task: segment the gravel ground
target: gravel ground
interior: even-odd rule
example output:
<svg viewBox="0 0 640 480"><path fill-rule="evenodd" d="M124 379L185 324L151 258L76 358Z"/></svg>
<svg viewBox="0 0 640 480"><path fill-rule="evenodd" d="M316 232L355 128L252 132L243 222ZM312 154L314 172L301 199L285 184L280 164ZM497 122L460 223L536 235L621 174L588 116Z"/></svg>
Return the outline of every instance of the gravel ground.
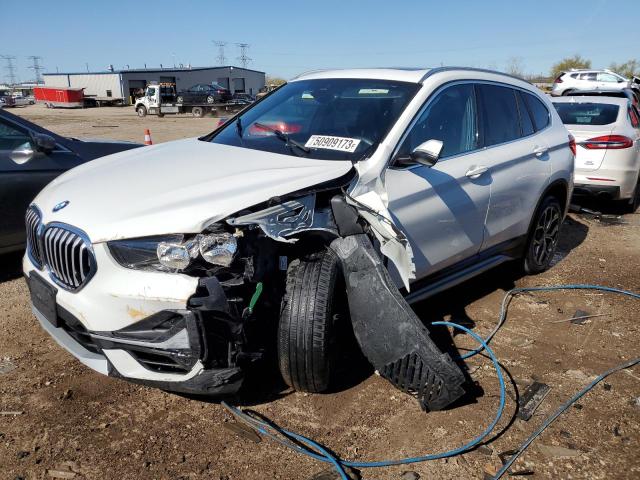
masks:
<svg viewBox="0 0 640 480"><path fill-rule="evenodd" d="M0 479L74 478L83 479L309 479L325 466L294 454L265 439L258 443L239 436L227 427L234 421L220 405L135 385L98 375L75 360L42 331L30 311L27 287L19 272L20 256L4 256L0 268ZM485 446L455 458L401 467L361 471L362 479L419 478L403 472L415 472L422 478L480 478L501 465L497 454L516 447L556 408L599 373L638 354L640 303L624 297L596 292L564 292L520 295L511 302L507 322L492 344L510 378L505 416ZM489 361L475 357L466 363L477 390L454 408L442 412L422 413L414 399L401 393L356 360L343 365L343 382L327 395L310 395L286 390L269 367L250 378L244 392L232 401L261 413L286 428L311 436L344 458L362 460L411 456L445 450L462 444L483 429L496 410L499 386ZM465 324L481 335L487 334L495 324L504 292L514 287L567 283L592 283L640 291L640 214L628 215L613 223L573 213L565 222L555 266L537 277L519 277L510 266L499 268L415 307L424 323L445 319ZM570 478L575 479L640 478L640 368L636 367L608 378L552 425L515 464L512 471L531 474L536 478ZM61 134L82 137L105 137L142 141L144 128L150 128L154 142L200 135L211 130L218 120L211 118L171 117L138 119L131 107L62 111L33 106L13 111ZM533 380L547 383L552 389L530 421L515 419L515 400ZM561 321L572 317L577 310L606 315L588 319L583 326ZM471 347L468 337L457 335L452 339L459 348Z"/></svg>

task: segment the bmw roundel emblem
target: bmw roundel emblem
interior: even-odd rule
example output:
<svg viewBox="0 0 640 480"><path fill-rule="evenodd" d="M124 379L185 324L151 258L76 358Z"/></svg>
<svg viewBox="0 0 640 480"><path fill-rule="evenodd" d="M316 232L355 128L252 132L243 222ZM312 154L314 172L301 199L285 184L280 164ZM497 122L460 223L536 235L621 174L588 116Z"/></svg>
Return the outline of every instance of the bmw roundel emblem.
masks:
<svg viewBox="0 0 640 480"><path fill-rule="evenodd" d="M55 205L52 210L53 212L57 212L62 209L66 207L70 202L67 200L65 200Z"/></svg>

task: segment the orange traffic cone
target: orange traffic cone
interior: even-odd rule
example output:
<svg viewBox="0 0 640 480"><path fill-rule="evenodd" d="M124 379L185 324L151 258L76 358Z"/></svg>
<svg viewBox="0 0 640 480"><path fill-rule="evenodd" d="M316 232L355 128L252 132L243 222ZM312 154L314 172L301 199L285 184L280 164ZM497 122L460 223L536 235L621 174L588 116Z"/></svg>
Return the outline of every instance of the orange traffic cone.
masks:
<svg viewBox="0 0 640 480"><path fill-rule="evenodd" d="M152 145L153 143L151 137L150 131L149 129L145 129L144 134L144 144L147 145Z"/></svg>

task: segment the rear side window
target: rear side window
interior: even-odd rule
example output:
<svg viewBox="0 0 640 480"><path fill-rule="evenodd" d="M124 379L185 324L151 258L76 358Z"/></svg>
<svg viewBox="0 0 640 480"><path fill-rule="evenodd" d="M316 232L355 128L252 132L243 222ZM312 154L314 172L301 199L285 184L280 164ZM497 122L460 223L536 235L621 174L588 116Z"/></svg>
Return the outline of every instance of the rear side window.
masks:
<svg viewBox="0 0 640 480"><path fill-rule="evenodd" d="M514 140L520 137L519 124L519 118L514 90L510 88L501 86L481 84L479 87L482 97L482 113L484 132L484 145L489 146L503 143Z"/></svg>
<svg viewBox="0 0 640 480"><path fill-rule="evenodd" d="M617 118L619 110L619 105L596 103L555 103L554 105L563 123L571 125L607 125L615 122Z"/></svg>
<svg viewBox="0 0 640 480"><path fill-rule="evenodd" d="M520 120L522 132L522 136L527 136L533 134L535 130L527 107L524 103L521 92L516 92L516 98L518 106L518 110L520 115Z"/></svg>
<svg viewBox="0 0 640 480"><path fill-rule="evenodd" d="M542 101L532 94L526 93L521 93L531 114L533 121L535 130L538 131L543 129L549 124L550 118L549 111Z"/></svg>
<svg viewBox="0 0 640 480"><path fill-rule="evenodd" d="M579 79L582 80L595 81L596 79L596 74L595 72L591 72L589 73L584 73L580 74Z"/></svg>

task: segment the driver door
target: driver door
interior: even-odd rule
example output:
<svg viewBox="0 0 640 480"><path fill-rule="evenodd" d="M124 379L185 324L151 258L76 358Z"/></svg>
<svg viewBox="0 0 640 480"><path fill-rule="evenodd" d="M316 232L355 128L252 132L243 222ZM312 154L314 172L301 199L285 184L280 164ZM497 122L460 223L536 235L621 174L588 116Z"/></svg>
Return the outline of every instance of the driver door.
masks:
<svg viewBox="0 0 640 480"><path fill-rule="evenodd" d="M19 249L23 247L25 242L25 225L24 218L26 209L40 190L63 171L81 163L80 158L74 153L60 146L48 154L37 152L29 130L3 118L0 121L0 253Z"/></svg>
<svg viewBox="0 0 640 480"><path fill-rule="evenodd" d="M395 157L408 154L425 141L435 139L443 142L443 148L438 162L432 167L420 165L412 166L391 166L386 170L385 182L388 198L388 208L396 223L407 235L413 249L417 280L479 253L483 242L486 216L489 204L491 179L490 171L482 168L487 164L485 154L479 148L478 112L474 85L470 82L450 85L429 99L401 142Z"/></svg>

